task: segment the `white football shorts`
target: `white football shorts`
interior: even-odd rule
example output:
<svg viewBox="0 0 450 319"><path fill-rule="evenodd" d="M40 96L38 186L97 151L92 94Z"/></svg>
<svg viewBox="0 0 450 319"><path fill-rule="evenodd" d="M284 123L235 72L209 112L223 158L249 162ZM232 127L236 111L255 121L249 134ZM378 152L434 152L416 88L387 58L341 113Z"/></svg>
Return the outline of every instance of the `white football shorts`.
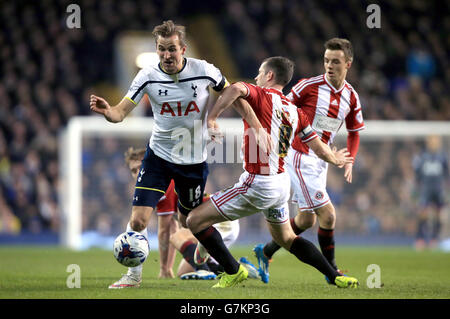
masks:
<svg viewBox="0 0 450 319"><path fill-rule="evenodd" d="M223 222L212 225L218 230L222 237L224 243L226 247L229 247L236 241L239 234L240 229L239 220L229 221L228 220Z"/></svg>
<svg viewBox="0 0 450 319"><path fill-rule="evenodd" d="M234 186L216 193L211 196L211 200L220 214L228 220L234 220L257 213L262 213L268 222L277 224L286 223L289 219L289 214L288 201L290 194L290 181L287 173L283 173L275 175L260 175L250 174L245 171L240 177L238 181Z"/></svg>
<svg viewBox="0 0 450 319"><path fill-rule="evenodd" d="M311 211L326 205L330 202L329 196L326 189L328 163L313 155L302 153L290 148L288 153L287 166L287 170L291 180L291 186L293 191L292 202L296 202L300 210L305 211Z"/></svg>

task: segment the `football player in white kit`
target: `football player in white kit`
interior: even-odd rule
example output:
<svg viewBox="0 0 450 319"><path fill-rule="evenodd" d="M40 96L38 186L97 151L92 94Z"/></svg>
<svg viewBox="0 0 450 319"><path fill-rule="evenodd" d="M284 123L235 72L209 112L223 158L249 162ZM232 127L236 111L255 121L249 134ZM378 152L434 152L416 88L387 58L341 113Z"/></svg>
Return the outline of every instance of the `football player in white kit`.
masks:
<svg viewBox="0 0 450 319"><path fill-rule="evenodd" d="M210 96L209 87L219 92L228 85L227 80L215 66L203 60L183 57L186 50L185 37L185 27L174 23L169 19L153 29L159 61L139 71L124 98L116 106L112 106L103 98L91 94L90 101L91 110L104 116L107 121L115 123L120 122L134 109L145 93L150 98L154 119L153 131L138 176L133 201L132 213L126 231L137 231L147 237L147 225L158 202L167 189L172 179L175 181L175 190L178 195L179 222L186 226L186 217L191 210L201 204L208 171L206 160L206 143L208 135L205 121L208 101ZM130 269L121 279L110 286L110 288L139 287L142 275L142 265Z"/></svg>
<svg viewBox="0 0 450 319"><path fill-rule="evenodd" d="M359 145L359 131L364 129L364 125L360 101L357 93L345 79L353 60L353 51L351 43L347 39L334 38L325 42L324 64L325 74L299 81L287 96L290 100L306 114L312 126L323 142L331 145L336 134L344 122L348 133L347 146L351 156L355 159ZM326 184L328 164L320 158L304 143L300 139L296 138L288 155L288 171L291 178L291 184L293 191L293 201L298 203L298 214L290 220L293 230L298 235L315 224L316 217L319 221L318 240L322 252L332 266L339 271L335 261L335 248L334 231L336 216L335 210L326 190ZM273 255L280 247L276 242L272 241L265 245L261 244L257 245L254 250L261 268L263 282L267 283L269 279L268 265ZM352 171L353 163L346 163L344 167L344 177L348 183L352 183Z"/></svg>
<svg viewBox="0 0 450 319"><path fill-rule="evenodd" d="M274 240L302 261L313 266L332 280L336 286L344 288L358 286L357 278L341 276L328 262L316 247L310 242L295 235L289 223L288 201L290 194L290 179L285 170L285 158L293 139L297 135L323 159L335 165L343 165L353 160L345 149L335 152L319 139L311 127L305 114L294 106L282 93L282 89L291 80L294 67L292 61L283 57L273 57L265 60L260 67L256 82L258 86L242 82L235 83L224 91L215 104L208 117L208 128L217 129L216 119L224 110L239 98L244 98L253 110L261 124L274 143L274 147L268 152L261 151L254 141L253 130L247 130L251 126L244 119L244 141L243 145L244 171L239 180L234 186L212 195L210 201L205 202L190 213L187 219L187 223L193 234L207 250L224 268L225 272L219 276L219 282L212 287L221 288L234 286L246 279L248 275L246 268L239 264L224 244L219 232L213 225L224 220L234 220L257 213L262 213L265 217L269 229Z"/></svg>

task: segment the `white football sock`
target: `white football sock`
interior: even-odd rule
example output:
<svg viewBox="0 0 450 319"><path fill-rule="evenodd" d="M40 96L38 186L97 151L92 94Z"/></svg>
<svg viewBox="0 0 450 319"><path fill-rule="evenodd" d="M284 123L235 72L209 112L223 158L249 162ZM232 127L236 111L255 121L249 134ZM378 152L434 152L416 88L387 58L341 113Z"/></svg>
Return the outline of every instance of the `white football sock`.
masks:
<svg viewBox="0 0 450 319"><path fill-rule="evenodd" d="M135 267L130 267L128 268L128 272L127 274L132 276L136 278L141 278L142 274L143 264L140 265ZM138 233L142 234L148 241L148 236L147 227ZM127 225L126 231L134 231L131 227L129 222Z"/></svg>

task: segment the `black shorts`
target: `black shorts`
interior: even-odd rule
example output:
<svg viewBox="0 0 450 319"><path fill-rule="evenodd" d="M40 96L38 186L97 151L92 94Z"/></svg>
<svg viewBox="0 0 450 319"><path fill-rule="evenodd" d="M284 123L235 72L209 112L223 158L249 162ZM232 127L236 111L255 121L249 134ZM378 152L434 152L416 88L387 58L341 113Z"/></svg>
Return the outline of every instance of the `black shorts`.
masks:
<svg viewBox="0 0 450 319"><path fill-rule="evenodd" d="M136 183L136 186L133 198L133 206L146 206L155 208L158 202L167 190L172 179L174 180L175 186L175 191L178 196L178 207L181 213L187 216L190 211L202 203L203 195L208 174L209 173L206 161L198 164L185 165L175 164L167 161L155 155L148 145L147 150L143 160L141 166Z"/></svg>
<svg viewBox="0 0 450 319"><path fill-rule="evenodd" d="M421 192L420 199L420 205L423 207L434 205L439 208L443 207L445 204L445 197L444 193L441 189L437 189L423 188Z"/></svg>

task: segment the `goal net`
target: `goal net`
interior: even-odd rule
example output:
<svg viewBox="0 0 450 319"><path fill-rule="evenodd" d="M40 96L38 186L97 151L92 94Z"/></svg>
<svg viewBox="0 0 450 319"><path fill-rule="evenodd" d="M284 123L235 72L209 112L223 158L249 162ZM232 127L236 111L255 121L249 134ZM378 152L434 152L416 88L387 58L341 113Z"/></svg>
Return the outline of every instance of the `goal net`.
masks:
<svg viewBox="0 0 450 319"><path fill-rule="evenodd" d="M60 173L61 177L60 204L62 212L60 238L62 245L74 249L82 249L94 246L112 248L112 240L125 229L131 213L131 205L135 182L132 178L123 156L129 147L146 148L151 134L154 119L143 117L126 118L122 123L112 124L97 116L73 117L60 138ZM350 185L344 181L343 171L330 165L327 183L327 189L337 213L336 228L337 235L355 238L381 238L387 243L394 238L413 238L415 234L418 208L418 192L412 165L412 159L423 151L426 137L432 135L442 136L442 147L447 153L450 148L450 124L446 122L380 121L366 121L366 129L360 133L361 141L353 172L353 181ZM240 151L243 128L242 119L219 119L219 124L225 133L223 144L219 147L213 142L208 142L208 155L209 173L206 192L212 193L233 185L243 171ZM240 220L240 236L237 243L255 243L270 239L264 218L258 214ZM157 219L154 213L148 227L151 246L157 246ZM441 217L443 238L449 234L448 211L444 210ZM334 144L339 148L346 146L346 131L341 127ZM290 215L295 216L297 208L290 202Z"/></svg>

